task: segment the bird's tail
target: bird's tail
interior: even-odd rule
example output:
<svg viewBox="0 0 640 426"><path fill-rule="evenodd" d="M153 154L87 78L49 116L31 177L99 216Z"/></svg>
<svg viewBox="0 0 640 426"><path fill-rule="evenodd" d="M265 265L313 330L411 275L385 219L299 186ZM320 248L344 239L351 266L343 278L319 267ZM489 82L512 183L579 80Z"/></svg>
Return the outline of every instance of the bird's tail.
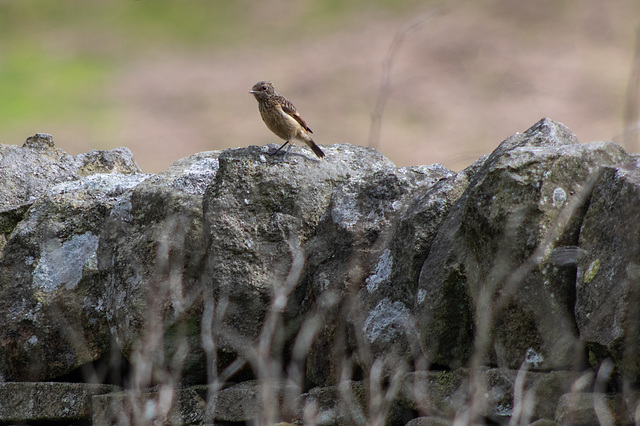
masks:
<svg viewBox="0 0 640 426"><path fill-rule="evenodd" d="M325 154L317 144L309 137L309 140L305 140L306 144L310 147L317 157L321 159L325 157Z"/></svg>

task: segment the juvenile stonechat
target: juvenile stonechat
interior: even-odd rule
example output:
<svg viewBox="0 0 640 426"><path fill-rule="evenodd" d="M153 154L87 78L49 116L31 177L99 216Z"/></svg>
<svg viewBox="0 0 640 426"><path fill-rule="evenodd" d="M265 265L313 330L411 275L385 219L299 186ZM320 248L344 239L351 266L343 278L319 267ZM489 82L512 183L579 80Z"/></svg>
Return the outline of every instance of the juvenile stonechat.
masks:
<svg viewBox="0 0 640 426"><path fill-rule="evenodd" d="M283 96L278 93L271 82L265 81L260 81L254 85L249 93L253 94L258 102L259 110L262 118L267 127L275 134L286 142L270 155L276 154L285 146L295 139L306 143L319 158L324 158L325 154L309 135L312 131L297 111L294 105Z"/></svg>

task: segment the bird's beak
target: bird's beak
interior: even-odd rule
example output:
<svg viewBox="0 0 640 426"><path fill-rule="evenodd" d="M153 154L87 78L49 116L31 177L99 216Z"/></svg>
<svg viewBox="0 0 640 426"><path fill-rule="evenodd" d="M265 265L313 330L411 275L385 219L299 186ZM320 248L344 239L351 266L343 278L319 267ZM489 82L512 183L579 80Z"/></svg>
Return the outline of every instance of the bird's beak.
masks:
<svg viewBox="0 0 640 426"><path fill-rule="evenodd" d="M257 93L257 91L252 90L248 93L253 94Z"/></svg>

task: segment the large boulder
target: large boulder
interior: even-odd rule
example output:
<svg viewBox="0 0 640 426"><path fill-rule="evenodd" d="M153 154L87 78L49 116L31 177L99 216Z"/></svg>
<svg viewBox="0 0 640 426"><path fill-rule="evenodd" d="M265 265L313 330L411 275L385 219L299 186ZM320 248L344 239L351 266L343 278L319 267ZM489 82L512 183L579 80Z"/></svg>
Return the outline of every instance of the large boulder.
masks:
<svg viewBox="0 0 640 426"><path fill-rule="evenodd" d="M368 369L378 357L394 354L403 358L411 350L406 334L410 329L409 310L404 302L413 300L420 266L426 256L431 235L437 227L441 216L452 202L441 188L449 188L453 181L460 182L452 172L439 165L424 167L393 168L352 180L337 189L310 245L313 249L306 270L310 272L307 279L303 313L308 317L318 316L323 319L319 322L317 334L307 357L307 374L309 379L318 384L331 384L341 376L339 360L352 352L362 368ZM408 225L410 216L417 219Z"/></svg>
<svg viewBox="0 0 640 426"><path fill-rule="evenodd" d="M533 369L571 369L581 357L581 346L573 312L575 299L575 259L555 261L554 250L578 246L580 226L598 172L603 166L623 164L629 157L619 146L612 143L579 144L575 136L561 124L544 118L524 133L511 136L495 150L472 177L469 185L440 227L421 271L414 313L417 319L421 343L432 363L456 368L469 362L475 350L477 362L517 369L525 360Z"/></svg>
<svg viewBox="0 0 640 426"><path fill-rule="evenodd" d="M91 421L93 408L92 401L93 396L119 391L117 387L112 385L90 384L83 383L27 382L25 383L0 383L0 423L5 424L24 424L28 422L32 424L85 424Z"/></svg>
<svg viewBox="0 0 640 426"><path fill-rule="evenodd" d="M152 176L119 198L102 226L103 231L97 256L97 266L103 276L105 290L104 310L112 333L124 356L145 374L136 377L142 387L151 383L183 380L196 383L206 381L207 375L200 334L200 324L202 316L202 291L200 281L206 248L203 243L202 216L202 202L206 187L214 180L218 169L218 151L196 154L176 162L165 172Z"/></svg>
<svg viewBox="0 0 640 426"><path fill-rule="evenodd" d="M252 349L261 337L259 349L263 356L271 351L275 354L280 353L288 340L295 338L303 313L300 304L305 286L298 283L308 274L314 273L304 268L307 258L317 250L332 250L327 246L320 248L310 242L313 236L320 232L318 226L327 211L332 195L337 188L354 181L369 179L377 172L394 168L392 163L373 149L343 144L326 148L327 157L321 161L292 149L285 161L271 157L258 147L241 148L224 151L219 158L219 170L215 180L204 195L204 243L208 251L203 277L203 286L210 297L208 306L224 307L224 320L213 327L218 349L232 357L236 354L243 354L252 363L256 374L265 374L264 365L260 367Z"/></svg>
<svg viewBox="0 0 640 426"><path fill-rule="evenodd" d="M605 167L595 186L580 232L579 245L584 252L578 264L575 307L577 323L580 335L589 350L589 359L592 365L597 366L606 358L611 357L619 370L632 382L636 382L640 377L640 286L640 174L637 157L626 167Z"/></svg>
<svg viewBox="0 0 640 426"><path fill-rule="evenodd" d="M60 376L83 364L96 360L109 351L111 340L104 309L105 291L96 257L100 236L109 213L118 197L148 176L141 174L128 149L105 152L95 151L72 158L54 147L51 136L39 134L28 140L22 148L4 146L1 154L4 186L0 190L4 211L6 237L0 260L0 354L0 380L40 380ZM25 192L18 191L22 184L27 188Z"/></svg>

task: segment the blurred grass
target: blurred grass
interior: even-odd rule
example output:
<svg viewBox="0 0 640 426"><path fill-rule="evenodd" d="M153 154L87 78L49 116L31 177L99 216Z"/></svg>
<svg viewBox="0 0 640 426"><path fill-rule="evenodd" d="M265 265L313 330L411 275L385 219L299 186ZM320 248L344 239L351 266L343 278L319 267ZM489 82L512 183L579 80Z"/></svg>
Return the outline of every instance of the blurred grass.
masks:
<svg viewBox="0 0 640 426"><path fill-rule="evenodd" d="M100 110L101 103L95 95L95 88L100 86L108 74L108 69L102 61L86 57L61 58L44 51L37 46L27 44L3 53L0 63L0 114L3 118L1 126L10 125L11 120L21 121L42 116L60 119L74 119L79 117L72 111Z"/></svg>
<svg viewBox="0 0 640 426"><path fill-rule="evenodd" d="M6 141L5 137L23 126L44 131L54 123L58 127L81 125L93 134L99 133L112 121L108 97L102 92L109 80L123 64L159 49L202 51L217 46L245 45L252 43L284 43L302 31L305 36L325 31L365 5L389 12L405 10L418 2L414 0L377 0L373 1L313 0L298 2L273 2L201 0L176 1L168 0L131 0L108 2L96 0L68 0L57 2L42 0L23 2L0 0L0 141L19 144L20 140Z"/></svg>

